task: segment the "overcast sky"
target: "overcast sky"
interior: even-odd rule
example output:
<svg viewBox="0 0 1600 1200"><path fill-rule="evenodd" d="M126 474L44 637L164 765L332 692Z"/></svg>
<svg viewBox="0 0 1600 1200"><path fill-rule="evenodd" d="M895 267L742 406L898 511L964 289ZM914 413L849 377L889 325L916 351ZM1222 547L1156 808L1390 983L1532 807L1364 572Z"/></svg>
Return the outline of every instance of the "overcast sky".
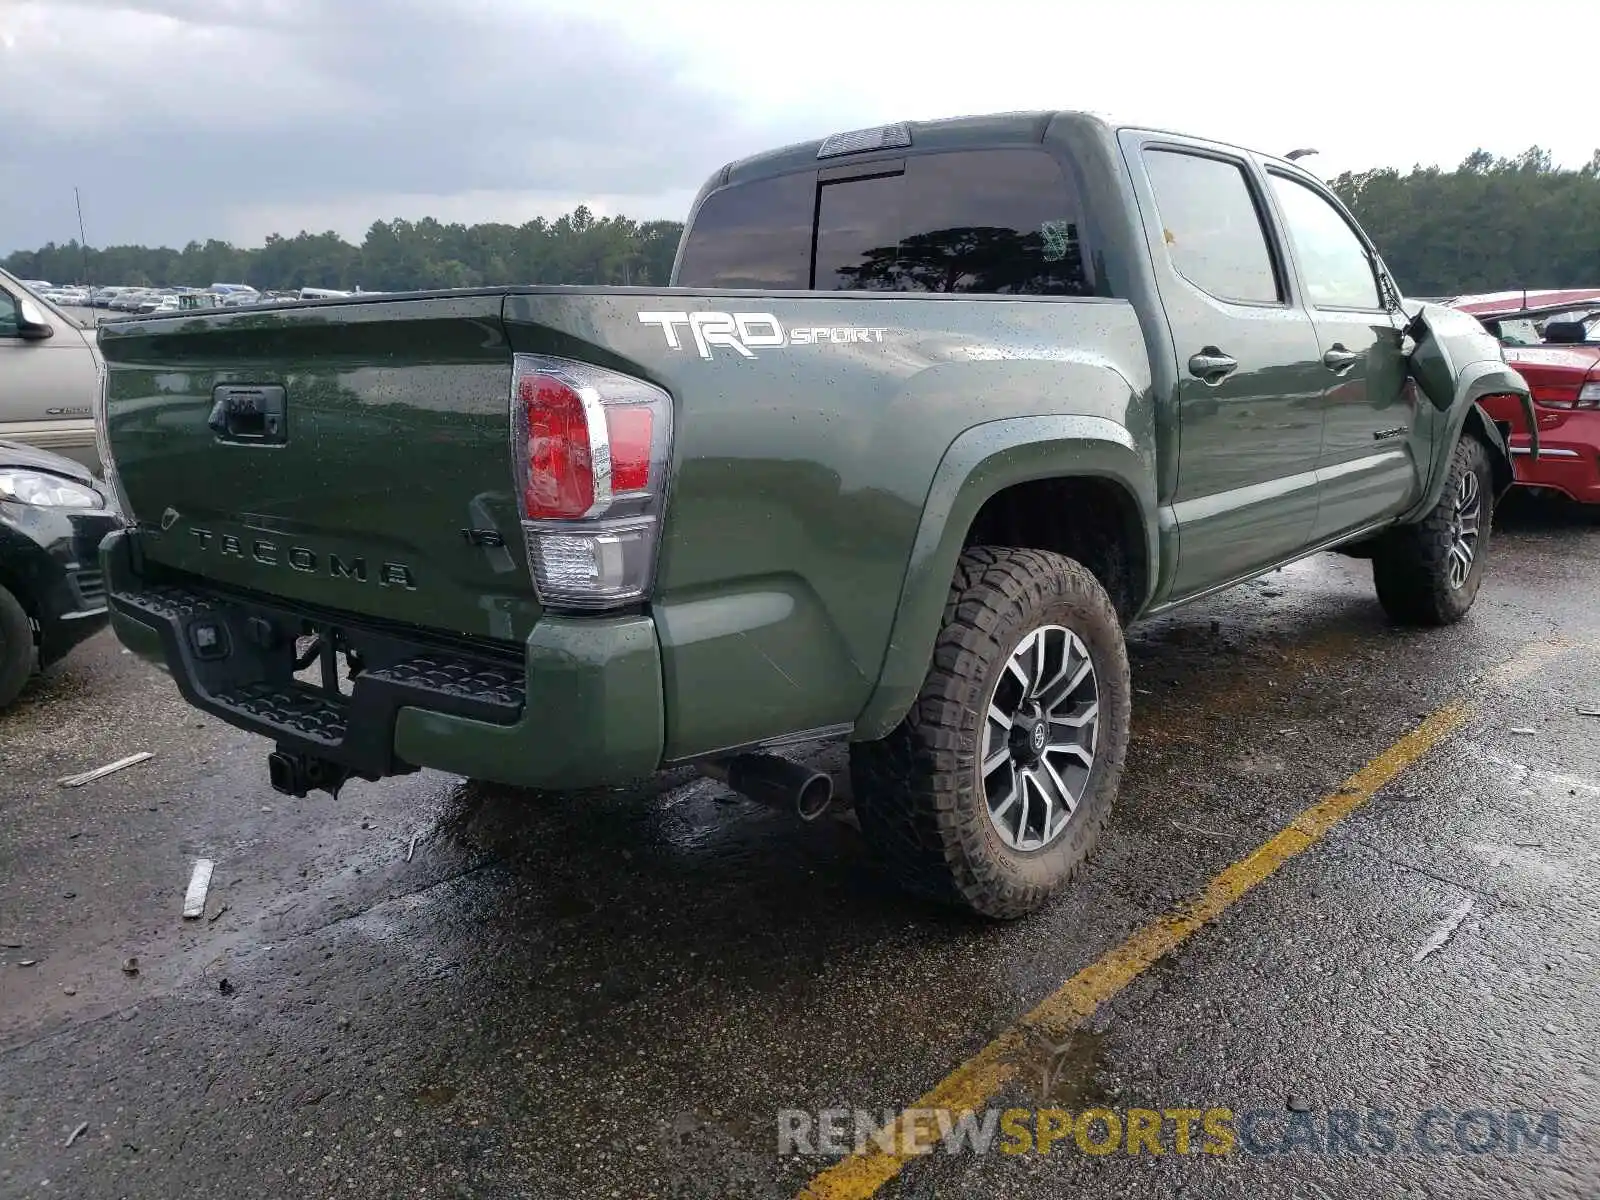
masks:
<svg viewBox="0 0 1600 1200"><path fill-rule="evenodd" d="M704 177L727 160L785 142L898 119L1027 108L1086 108L1279 152L1310 145L1322 153L1305 164L1325 175L1373 165L1456 164L1477 146L1510 155L1537 141L1568 166L1583 163L1600 141L1583 73L1502 52L1502 36L1527 19L1533 46L1562 35L1532 7L1477 10L1474 0L1207 0L808 0L795 4L690 0L0 0L0 253L76 236L72 186L81 186L90 243L174 244L215 236L254 246L268 233L334 229L356 241L375 218L524 221L587 203L598 212L679 219ZM1485 103L1495 76L1540 87L1538 104Z"/></svg>

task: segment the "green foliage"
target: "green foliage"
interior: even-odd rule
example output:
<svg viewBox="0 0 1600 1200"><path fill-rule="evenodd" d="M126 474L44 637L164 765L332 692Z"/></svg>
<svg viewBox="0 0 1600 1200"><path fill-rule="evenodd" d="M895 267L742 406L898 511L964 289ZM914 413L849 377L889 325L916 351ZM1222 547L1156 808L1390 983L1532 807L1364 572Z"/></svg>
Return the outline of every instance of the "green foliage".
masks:
<svg viewBox="0 0 1600 1200"><path fill-rule="evenodd" d="M598 218L582 206L552 222L540 219L523 224L443 224L435 220L374 222L360 245L352 245L333 232L269 236L259 249L242 249L223 241L191 242L181 250L121 245L88 251L88 280L84 279L84 252L76 241L12 254L0 264L20 278L142 286L205 286L215 282L244 282L265 290L291 290L305 286L390 291L516 284L666 285L683 225L673 221L638 222L624 217Z"/></svg>
<svg viewBox="0 0 1600 1200"><path fill-rule="evenodd" d="M1536 146L1513 158L1496 159L1483 149L1473 152L1452 172L1418 165L1405 175L1391 169L1341 174L1331 185L1373 239L1406 295L1439 296L1529 288L1600 286L1600 150L1579 170L1556 169L1548 152Z"/></svg>

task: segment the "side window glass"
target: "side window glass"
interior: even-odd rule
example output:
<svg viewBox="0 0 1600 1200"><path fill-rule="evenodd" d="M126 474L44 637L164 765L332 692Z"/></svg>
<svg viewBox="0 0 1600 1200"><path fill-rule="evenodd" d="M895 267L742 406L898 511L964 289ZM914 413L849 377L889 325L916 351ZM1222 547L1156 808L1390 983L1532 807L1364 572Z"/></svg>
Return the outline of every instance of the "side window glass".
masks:
<svg viewBox="0 0 1600 1200"><path fill-rule="evenodd" d="M1383 307L1375 275L1365 247L1343 215L1320 194L1299 181L1273 173L1268 176L1295 250L1310 305L1320 307L1378 310Z"/></svg>
<svg viewBox="0 0 1600 1200"><path fill-rule="evenodd" d="M1179 151L1145 150L1143 161L1154 192L1168 253L1174 269L1190 283L1219 300L1250 303L1279 303L1283 298L1262 221L1241 164Z"/></svg>
<svg viewBox="0 0 1600 1200"><path fill-rule="evenodd" d="M697 288L752 288L768 290L806 289L809 285L816 177L812 171L730 186L705 198L687 232L676 285Z"/></svg>
<svg viewBox="0 0 1600 1200"><path fill-rule="evenodd" d="M1058 164L1046 151L1031 149L990 149L909 156L901 173L826 183L820 189L815 286L819 290L869 290L1007 295L1091 295L1095 293L1080 238L1082 206Z"/></svg>
<svg viewBox="0 0 1600 1200"><path fill-rule="evenodd" d="M1534 321L1530 319L1513 319L1488 324L1490 331L1508 345L1521 346L1538 345L1540 340L1538 330Z"/></svg>
<svg viewBox="0 0 1600 1200"><path fill-rule="evenodd" d="M17 309L15 301L8 293L0 290L0 337L17 337L19 332L19 325Z"/></svg>

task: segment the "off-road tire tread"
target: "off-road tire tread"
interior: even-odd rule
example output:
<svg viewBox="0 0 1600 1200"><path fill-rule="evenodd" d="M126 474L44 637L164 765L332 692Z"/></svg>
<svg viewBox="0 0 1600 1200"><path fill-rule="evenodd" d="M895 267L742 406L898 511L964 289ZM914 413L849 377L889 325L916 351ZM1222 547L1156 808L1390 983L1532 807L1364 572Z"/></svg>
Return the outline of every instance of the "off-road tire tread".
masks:
<svg viewBox="0 0 1600 1200"><path fill-rule="evenodd" d="M1493 481L1487 451L1478 437L1468 434L1460 438L1452 454L1449 474L1439 501L1421 521L1389 530L1376 545L1372 560L1373 578L1378 598L1387 615L1398 624L1439 627L1457 623L1470 610L1486 570L1494 505ZM1452 539L1453 507L1461 474L1474 470L1479 477L1481 504L1480 528L1472 572L1461 590L1450 589L1448 574L1448 557Z"/></svg>
<svg viewBox="0 0 1600 1200"><path fill-rule="evenodd" d="M1116 606L1091 572L1071 558L1039 550L982 546L966 549L958 563L928 676L904 720L883 740L853 744L850 765L855 804L863 834L892 878L909 892L996 919L1014 919L1035 911L1056 891L1069 883L1099 840L1119 784L1127 748L1131 684ZM1031 877L1000 856L983 801L972 796L988 673L1008 656L1022 633L1042 623L1039 617L1064 605L1074 609L1079 637L1097 641L1101 720L1096 759L1097 782L1083 798L1073 826L1045 853L1064 852L1071 859L1054 878Z"/></svg>
<svg viewBox="0 0 1600 1200"><path fill-rule="evenodd" d="M33 630L26 612L13 594L0 585L0 709L7 707L20 694L33 672L35 657Z"/></svg>

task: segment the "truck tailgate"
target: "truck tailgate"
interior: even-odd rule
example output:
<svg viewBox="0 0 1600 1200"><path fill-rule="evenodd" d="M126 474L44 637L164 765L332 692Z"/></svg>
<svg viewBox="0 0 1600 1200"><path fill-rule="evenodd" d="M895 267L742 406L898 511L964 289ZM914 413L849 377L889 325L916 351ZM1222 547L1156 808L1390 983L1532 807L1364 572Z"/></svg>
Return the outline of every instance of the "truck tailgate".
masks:
<svg viewBox="0 0 1600 1200"><path fill-rule="evenodd" d="M141 545L149 560L227 584L330 609L425 625L433 630L513 642L524 638L540 612L525 563L512 484L508 422L512 356L502 325L500 294L465 294L444 297L368 300L140 321L102 327L100 343L107 365L106 427L119 485L141 528Z"/></svg>

